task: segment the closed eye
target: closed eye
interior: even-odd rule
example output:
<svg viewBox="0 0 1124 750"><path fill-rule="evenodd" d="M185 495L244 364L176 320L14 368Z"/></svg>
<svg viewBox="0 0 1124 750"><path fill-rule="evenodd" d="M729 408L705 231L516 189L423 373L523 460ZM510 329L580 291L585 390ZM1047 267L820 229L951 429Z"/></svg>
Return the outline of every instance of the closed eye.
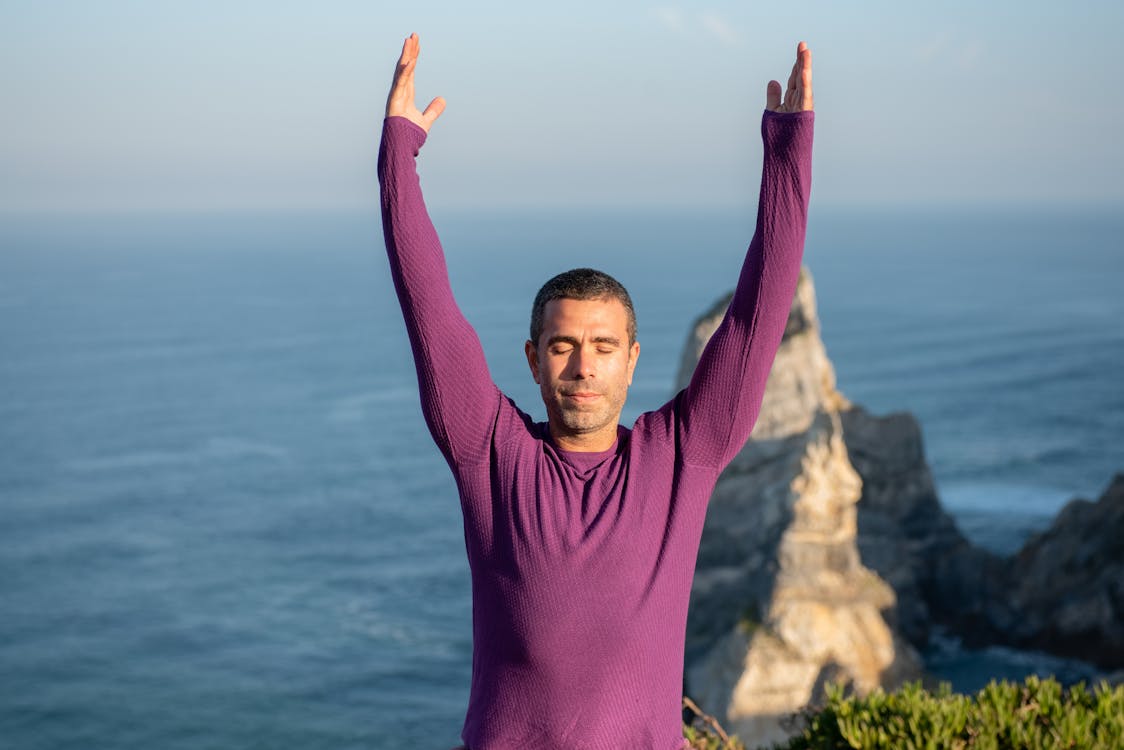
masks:
<svg viewBox="0 0 1124 750"><path fill-rule="evenodd" d="M547 350L550 354L557 355L567 354L579 343L577 339L570 336L553 336L547 342Z"/></svg>
<svg viewBox="0 0 1124 750"><path fill-rule="evenodd" d="M615 337L609 336L599 336L591 341L597 346L598 351L611 352L619 349L621 345L621 341Z"/></svg>

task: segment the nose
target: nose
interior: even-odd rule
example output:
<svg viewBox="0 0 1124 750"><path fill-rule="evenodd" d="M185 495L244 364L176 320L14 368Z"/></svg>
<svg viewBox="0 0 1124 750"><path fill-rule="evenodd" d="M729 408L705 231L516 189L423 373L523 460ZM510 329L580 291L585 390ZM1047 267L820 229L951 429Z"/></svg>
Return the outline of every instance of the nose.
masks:
<svg viewBox="0 0 1124 750"><path fill-rule="evenodd" d="M588 379L595 376L596 366L596 356L594 351L590 348L583 346L576 346L572 354L571 363L574 378L580 380Z"/></svg>

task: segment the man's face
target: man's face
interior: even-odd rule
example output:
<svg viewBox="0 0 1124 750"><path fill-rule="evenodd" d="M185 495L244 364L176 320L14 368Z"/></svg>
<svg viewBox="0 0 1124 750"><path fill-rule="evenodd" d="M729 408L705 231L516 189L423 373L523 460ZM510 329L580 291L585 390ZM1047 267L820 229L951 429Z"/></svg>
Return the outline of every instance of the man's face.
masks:
<svg viewBox="0 0 1124 750"><path fill-rule="evenodd" d="M639 354L639 343L629 343L627 310L616 298L581 300L563 298L548 302L544 311L543 329L539 341L526 343L526 354L533 377L539 386L547 410L552 436L580 438L611 431L614 437Z"/></svg>

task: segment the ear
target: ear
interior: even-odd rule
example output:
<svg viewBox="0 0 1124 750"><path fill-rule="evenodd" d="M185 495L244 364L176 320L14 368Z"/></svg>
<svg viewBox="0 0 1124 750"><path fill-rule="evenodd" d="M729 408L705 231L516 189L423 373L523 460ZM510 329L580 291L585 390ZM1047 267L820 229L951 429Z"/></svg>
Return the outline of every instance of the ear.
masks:
<svg viewBox="0 0 1124 750"><path fill-rule="evenodd" d="M535 383L540 384L537 346L530 340L525 341L525 353L530 370Z"/></svg>
<svg viewBox="0 0 1124 750"><path fill-rule="evenodd" d="M629 354L628 373L628 385L632 384L634 370L635 370L640 352L640 346L639 342L634 342L630 348Z"/></svg>

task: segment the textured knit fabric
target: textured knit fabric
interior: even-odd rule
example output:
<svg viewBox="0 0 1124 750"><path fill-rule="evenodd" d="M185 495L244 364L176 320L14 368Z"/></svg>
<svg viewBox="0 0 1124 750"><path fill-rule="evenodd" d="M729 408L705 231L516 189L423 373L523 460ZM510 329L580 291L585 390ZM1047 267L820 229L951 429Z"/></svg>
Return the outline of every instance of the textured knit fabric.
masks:
<svg viewBox="0 0 1124 750"><path fill-rule="evenodd" d="M757 224L727 315L706 347L689 386L657 410L640 415L631 430L621 426L612 449L595 453L562 451L552 442L546 423L535 423L493 384L478 338L454 302L440 242L424 207L415 161L426 132L401 116L385 119L379 161L384 230L391 270L413 349L425 421L454 474L459 491L473 594L473 665L469 702L461 738L471 750L679 750L683 745L681 714L684 644L689 594L708 500L719 474L750 436L793 300L802 257L810 183L813 112L778 114L766 111L761 122L765 151Z"/></svg>

